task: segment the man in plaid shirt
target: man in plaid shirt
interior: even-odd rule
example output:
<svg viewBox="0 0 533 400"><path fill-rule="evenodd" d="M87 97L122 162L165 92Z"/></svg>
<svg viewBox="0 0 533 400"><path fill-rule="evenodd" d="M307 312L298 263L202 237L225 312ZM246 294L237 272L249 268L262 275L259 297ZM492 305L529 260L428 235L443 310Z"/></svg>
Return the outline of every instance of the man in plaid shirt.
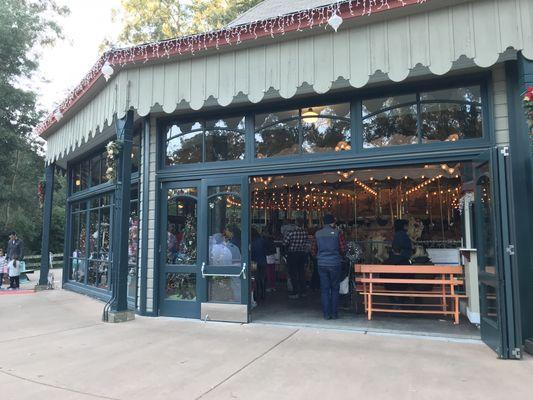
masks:
<svg viewBox="0 0 533 400"><path fill-rule="evenodd" d="M284 238L284 245L287 252L287 263L292 286L292 291L289 295L289 298L296 299L305 294L305 267L308 261L309 241L307 233L303 227L304 223L303 218L297 218L295 227L287 232Z"/></svg>

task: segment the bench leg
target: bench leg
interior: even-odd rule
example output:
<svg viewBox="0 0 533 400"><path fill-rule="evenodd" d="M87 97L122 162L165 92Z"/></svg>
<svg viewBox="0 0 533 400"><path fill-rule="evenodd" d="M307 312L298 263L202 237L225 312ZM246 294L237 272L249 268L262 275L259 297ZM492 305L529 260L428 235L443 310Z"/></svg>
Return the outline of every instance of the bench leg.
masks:
<svg viewBox="0 0 533 400"><path fill-rule="evenodd" d="M371 282L369 285L368 304L368 313L367 311L368 320L372 320L372 301L373 285ZM370 274L370 279L372 279L372 274Z"/></svg>

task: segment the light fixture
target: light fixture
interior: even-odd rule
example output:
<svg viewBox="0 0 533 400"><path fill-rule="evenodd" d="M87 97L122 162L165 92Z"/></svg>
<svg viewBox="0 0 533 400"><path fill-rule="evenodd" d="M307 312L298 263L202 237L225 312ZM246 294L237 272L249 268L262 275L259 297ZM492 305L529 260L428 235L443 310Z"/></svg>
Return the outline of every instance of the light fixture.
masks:
<svg viewBox="0 0 533 400"><path fill-rule="evenodd" d="M58 122L63 118L63 114L59 111L61 110L57 110L54 112L54 116L57 122Z"/></svg>
<svg viewBox="0 0 533 400"><path fill-rule="evenodd" d="M305 122L309 124L315 124L318 120L318 113L317 113L311 108L309 108L306 112L302 114L303 120Z"/></svg>
<svg viewBox="0 0 533 400"><path fill-rule="evenodd" d="M108 81L113 74L114 72L114 70L107 60L102 67L101 71L106 81Z"/></svg>
<svg viewBox="0 0 533 400"><path fill-rule="evenodd" d="M79 187L81 184L81 180L80 179L76 179L75 181L75 185Z"/></svg>
<svg viewBox="0 0 533 400"><path fill-rule="evenodd" d="M338 29L343 22L343 20L341 16L339 16L336 12L329 18L328 23L337 33L337 31Z"/></svg>

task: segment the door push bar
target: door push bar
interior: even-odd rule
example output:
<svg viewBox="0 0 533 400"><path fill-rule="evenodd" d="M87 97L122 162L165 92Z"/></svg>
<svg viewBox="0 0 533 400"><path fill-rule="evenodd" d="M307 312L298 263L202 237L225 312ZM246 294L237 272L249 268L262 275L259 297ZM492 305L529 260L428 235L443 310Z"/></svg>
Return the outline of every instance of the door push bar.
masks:
<svg viewBox="0 0 533 400"><path fill-rule="evenodd" d="M225 274L209 273L205 273L205 262L203 262L202 265L201 270L202 276L203 278L208 277L237 277L237 278L242 276L243 279L246 279L246 263L244 263L243 262L241 271L237 274Z"/></svg>

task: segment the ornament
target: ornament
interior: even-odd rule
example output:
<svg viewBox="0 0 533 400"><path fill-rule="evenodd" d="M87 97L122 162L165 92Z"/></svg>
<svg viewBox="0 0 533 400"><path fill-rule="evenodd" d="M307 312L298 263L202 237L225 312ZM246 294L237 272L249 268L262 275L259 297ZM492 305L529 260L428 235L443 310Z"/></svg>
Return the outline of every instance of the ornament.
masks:
<svg viewBox="0 0 533 400"><path fill-rule="evenodd" d="M341 16L340 16L336 13L335 13L329 18L328 22L328 26L329 25L333 28L336 33L338 29L343 22L343 20Z"/></svg>
<svg viewBox="0 0 533 400"><path fill-rule="evenodd" d="M113 74L114 73L114 69L113 69L108 61L105 61L104 65L102 66L101 71L106 81L108 81Z"/></svg>
<svg viewBox="0 0 533 400"><path fill-rule="evenodd" d="M110 141L106 146L106 150L107 154L106 159L106 167L107 165L106 173L106 177L108 180L116 183L117 178L118 164L118 160L122 147L122 143L118 141Z"/></svg>

